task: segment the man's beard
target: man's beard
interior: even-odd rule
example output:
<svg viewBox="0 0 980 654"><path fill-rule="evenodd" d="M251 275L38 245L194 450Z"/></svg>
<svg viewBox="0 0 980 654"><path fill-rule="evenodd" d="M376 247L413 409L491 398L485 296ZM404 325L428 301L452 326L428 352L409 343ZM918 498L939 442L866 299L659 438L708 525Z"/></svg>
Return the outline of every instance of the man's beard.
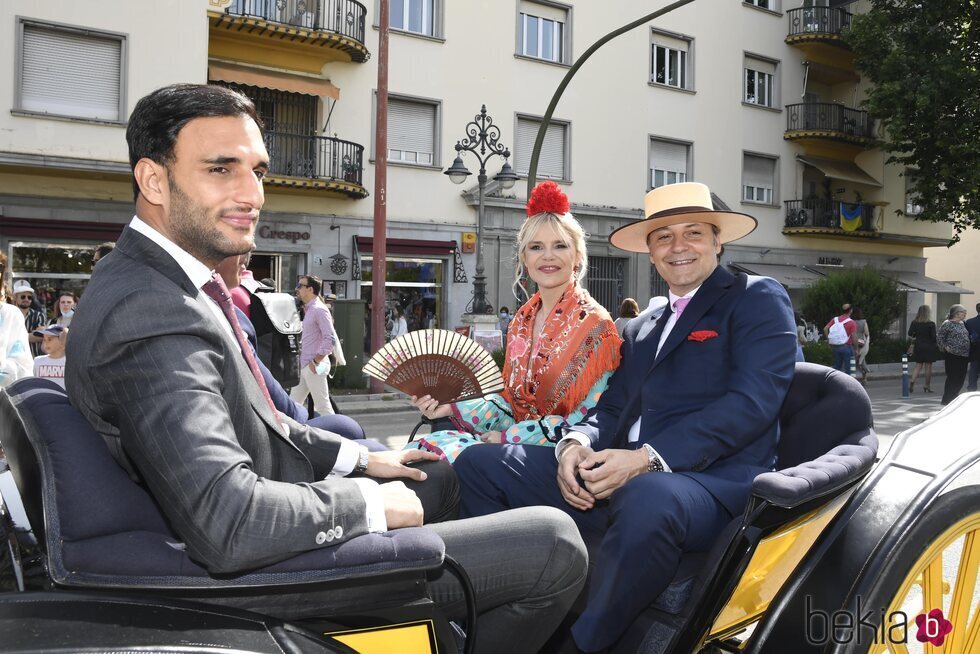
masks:
<svg viewBox="0 0 980 654"><path fill-rule="evenodd" d="M232 241L219 230L209 214L207 209L196 204L182 190L172 177L168 175L171 191L170 228L177 244L200 261L212 267L227 257L248 253L254 244L254 233L240 242Z"/></svg>

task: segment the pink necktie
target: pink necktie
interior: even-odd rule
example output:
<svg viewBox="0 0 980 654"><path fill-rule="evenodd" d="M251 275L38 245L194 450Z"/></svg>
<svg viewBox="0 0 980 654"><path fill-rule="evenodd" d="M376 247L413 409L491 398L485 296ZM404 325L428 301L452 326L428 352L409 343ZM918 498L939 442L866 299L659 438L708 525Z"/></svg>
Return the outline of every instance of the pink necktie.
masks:
<svg viewBox="0 0 980 654"><path fill-rule="evenodd" d="M222 278L216 273L212 273L212 278L202 286L202 290L214 301L218 304L226 318L231 325L243 355L248 366L280 427L283 426L250 346L235 313L231 296Z"/></svg>
<svg viewBox="0 0 980 654"><path fill-rule="evenodd" d="M676 300L674 304L674 313L676 314L678 321L685 308L691 300L692 298L687 297L683 297Z"/></svg>

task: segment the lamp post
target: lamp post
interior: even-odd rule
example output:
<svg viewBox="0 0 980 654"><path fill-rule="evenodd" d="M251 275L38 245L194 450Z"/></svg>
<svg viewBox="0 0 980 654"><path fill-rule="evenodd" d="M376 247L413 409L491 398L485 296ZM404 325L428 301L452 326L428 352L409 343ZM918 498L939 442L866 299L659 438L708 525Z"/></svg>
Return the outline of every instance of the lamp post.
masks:
<svg viewBox="0 0 980 654"><path fill-rule="evenodd" d="M505 189L511 189L518 178L507 161L510 155L510 151L499 142L500 130L487 113L485 105L482 105L480 113L466 127L466 137L455 144L457 155L451 167L444 172L454 184L461 184L471 173L464 165L461 154L465 151L472 152L480 164L478 178L477 251L476 270L473 285L473 298L467 309L467 313L476 314L493 314L493 307L486 299L486 282L484 272L482 228L484 220L484 195L487 178L486 171L486 162L497 154L505 159L500 171L494 178Z"/></svg>

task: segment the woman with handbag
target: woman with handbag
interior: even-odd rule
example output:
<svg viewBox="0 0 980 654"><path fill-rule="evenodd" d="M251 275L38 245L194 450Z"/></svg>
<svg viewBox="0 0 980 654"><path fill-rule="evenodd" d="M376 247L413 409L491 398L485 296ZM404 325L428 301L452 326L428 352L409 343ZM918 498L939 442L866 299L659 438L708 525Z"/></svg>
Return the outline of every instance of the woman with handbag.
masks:
<svg viewBox="0 0 980 654"><path fill-rule="evenodd" d="M920 373L924 371L925 375L925 382L924 391L932 394L931 384L933 363L940 358L936 338L937 333L935 323L931 318L931 308L927 305L920 305L916 317L911 324L908 331L908 336L914 340L907 351L915 363L911 378L909 390L914 393L914 387Z"/></svg>
<svg viewBox="0 0 980 654"><path fill-rule="evenodd" d="M967 318L967 310L963 305L955 304L950 307L947 320L940 326L937 335L937 343L944 354L946 378L941 405L947 405L958 396L965 381L969 362L970 344L969 333L963 321Z"/></svg>

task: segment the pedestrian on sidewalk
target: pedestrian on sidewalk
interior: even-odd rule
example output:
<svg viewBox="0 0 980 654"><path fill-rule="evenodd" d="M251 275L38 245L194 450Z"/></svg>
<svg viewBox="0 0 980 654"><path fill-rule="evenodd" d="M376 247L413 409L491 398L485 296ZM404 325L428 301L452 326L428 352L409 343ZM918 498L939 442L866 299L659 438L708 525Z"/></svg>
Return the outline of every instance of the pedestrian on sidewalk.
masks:
<svg viewBox="0 0 980 654"><path fill-rule="evenodd" d="M866 360L870 347L870 330L867 321L864 317L863 312L859 307L854 307L851 314L856 326L854 337L855 339L855 363L857 371L861 373L860 381L863 385L866 382L869 371Z"/></svg>
<svg viewBox="0 0 980 654"><path fill-rule="evenodd" d="M978 373L980 373L980 303L978 303L975 308L978 314L972 318L965 321L966 326L970 337L970 358L967 388L967 392L972 392L977 391L978 385Z"/></svg>
<svg viewBox="0 0 980 654"><path fill-rule="evenodd" d="M959 304L953 304L950 308L947 320L940 327L937 334L937 342L945 357L945 365L946 379L941 405L947 405L960 393L966 377L970 351L970 342L969 333L964 323L967 313L966 307Z"/></svg>
<svg viewBox="0 0 980 654"><path fill-rule="evenodd" d="M910 353L915 364L911 377L909 391L914 392L915 383L921 371L925 373L925 382L924 391L932 394L931 384L933 367L933 363L940 358L939 352L936 340L936 325L931 318L931 308L927 305L920 305L916 317L909 327L908 336L914 339L910 349Z"/></svg>
<svg viewBox="0 0 980 654"><path fill-rule="evenodd" d="M854 354L855 337L857 326L851 317L852 309L851 304L843 304L842 309L842 314L830 320L823 329L824 334L831 346L834 356L834 368L850 375L850 362Z"/></svg>

